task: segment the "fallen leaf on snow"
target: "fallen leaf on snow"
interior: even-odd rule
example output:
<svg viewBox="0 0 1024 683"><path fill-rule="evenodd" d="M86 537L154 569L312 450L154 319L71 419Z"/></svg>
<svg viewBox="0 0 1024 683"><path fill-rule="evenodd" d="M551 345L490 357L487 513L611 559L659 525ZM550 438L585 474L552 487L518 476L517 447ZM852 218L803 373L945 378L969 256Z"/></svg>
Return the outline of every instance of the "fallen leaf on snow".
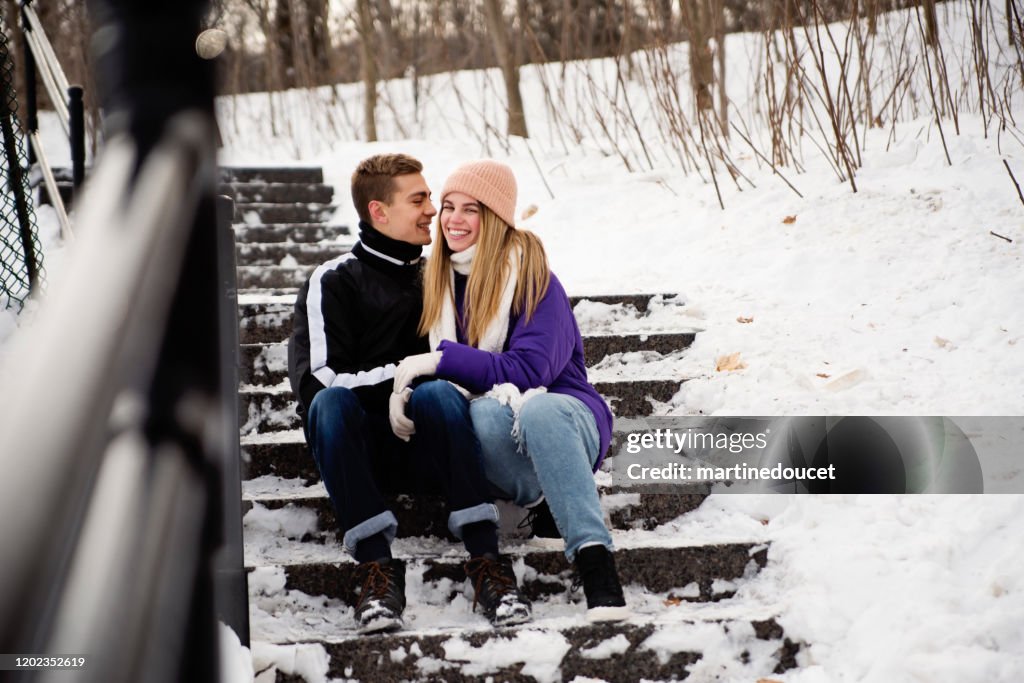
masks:
<svg viewBox="0 0 1024 683"><path fill-rule="evenodd" d="M737 318L737 322L744 324L752 323L754 319L753 317L747 317L741 316Z"/></svg>
<svg viewBox="0 0 1024 683"><path fill-rule="evenodd" d="M816 373L816 376L822 378L829 378L831 375L827 373Z"/></svg>
<svg viewBox="0 0 1024 683"><path fill-rule="evenodd" d="M663 601L666 606L676 606L680 605L683 601L683 599L679 597L674 596L670 596Z"/></svg>
<svg viewBox="0 0 1024 683"><path fill-rule="evenodd" d="M528 219L537 213L538 209L537 205L531 204L523 211L521 215L521 219L524 220Z"/></svg>
<svg viewBox="0 0 1024 683"><path fill-rule="evenodd" d="M757 683L780 683L782 682L775 679L768 679L762 678L757 681Z"/></svg>
<svg viewBox="0 0 1024 683"><path fill-rule="evenodd" d="M785 216L782 222L785 224L792 224L796 222L796 216L794 215Z"/></svg>
<svg viewBox="0 0 1024 683"><path fill-rule="evenodd" d="M939 336L934 337L934 342L939 348L948 349L952 349L956 347L951 341L946 339Z"/></svg>
<svg viewBox="0 0 1024 683"><path fill-rule="evenodd" d="M747 367L746 363L740 360L740 353L736 352L731 354L719 357L716 361L716 371L731 371L743 369Z"/></svg>
<svg viewBox="0 0 1024 683"><path fill-rule="evenodd" d="M825 384L824 388L832 392L842 391L852 387L864 380L867 376L866 372L859 368L848 372Z"/></svg>

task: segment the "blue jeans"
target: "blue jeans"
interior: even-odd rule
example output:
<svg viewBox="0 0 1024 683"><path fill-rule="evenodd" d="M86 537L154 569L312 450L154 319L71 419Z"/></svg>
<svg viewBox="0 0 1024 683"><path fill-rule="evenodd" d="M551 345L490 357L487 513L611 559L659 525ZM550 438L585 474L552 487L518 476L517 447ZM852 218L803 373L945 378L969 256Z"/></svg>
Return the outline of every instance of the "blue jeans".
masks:
<svg viewBox="0 0 1024 683"><path fill-rule="evenodd" d="M381 484L393 492L418 493L438 491L446 497L449 511L448 528L456 538L462 538L461 527L477 521L499 521L482 467L479 443L473 431L467 400L447 381L428 381L415 388L407 412L416 425L416 432L407 444L393 435L387 415L366 413L355 391L341 387L327 388L318 392L310 406L307 425L307 438L344 534L343 542L347 551L354 554L357 543L381 532L390 544L397 533L397 521L381 494Z"/></svg>
<svg viewBox="0 0 1024 683"><path fill-rule="evenodd" d="M514 415L511 408L492 398L480 398L471 403L470 410L474 428L481 443L484 470L488 480L501 492L500 496L523 506L534 504L543 496L547 501L557 526L565 542L565 555L571 562L581 546L600 544L612 549L612 538L604 522L592 469L599 456L600 440L595 418L589 408L576 398L564 394L544 393L533 396L522 405L519 415L519 435L513 438Z"/></svg>

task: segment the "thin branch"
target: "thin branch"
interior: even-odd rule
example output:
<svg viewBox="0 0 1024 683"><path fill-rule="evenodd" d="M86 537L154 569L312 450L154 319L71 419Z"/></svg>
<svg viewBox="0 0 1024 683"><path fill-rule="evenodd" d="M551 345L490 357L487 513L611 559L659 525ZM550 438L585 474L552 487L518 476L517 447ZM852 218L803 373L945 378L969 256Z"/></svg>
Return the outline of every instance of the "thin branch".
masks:
<svg viewBox="0 0 1024 683"><path fill-rule="evenodd" d="M1016 188L1017 193L1020 200L1023 205L1024 203L1024 195L1018 182L1009 166L1008 162L1004 158L1003 162L1006 169L1008 173Z"/></svg>
<svg viewBox="0 0 1024 683"><path fill-rule="evenodd" d="M778 169L774 163L768 159L755 147L750 139L739 130L735 123L730 123L731 126L736 132L750 147L755 154L762 160L769 164L775 174L779 176L799 197L804 198L803 196Z"/></svg>

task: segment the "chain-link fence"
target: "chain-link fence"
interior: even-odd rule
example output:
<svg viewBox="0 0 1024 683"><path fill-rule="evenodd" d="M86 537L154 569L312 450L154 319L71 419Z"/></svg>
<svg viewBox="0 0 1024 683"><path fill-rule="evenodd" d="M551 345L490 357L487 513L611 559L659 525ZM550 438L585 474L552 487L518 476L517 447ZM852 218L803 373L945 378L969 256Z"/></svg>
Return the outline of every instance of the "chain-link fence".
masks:
<svg viewBox="0 0 1024 683"><path fill-rule="evenodd" d="M14 85L14 67L9 50L6 26L0 16L0 108L0 136L2 140L2 166L0 170L0 309L15 307L20 310L29 295L44 285L43 257L38 235L28 179L26 148L17 116L17 103Z"/></svg>

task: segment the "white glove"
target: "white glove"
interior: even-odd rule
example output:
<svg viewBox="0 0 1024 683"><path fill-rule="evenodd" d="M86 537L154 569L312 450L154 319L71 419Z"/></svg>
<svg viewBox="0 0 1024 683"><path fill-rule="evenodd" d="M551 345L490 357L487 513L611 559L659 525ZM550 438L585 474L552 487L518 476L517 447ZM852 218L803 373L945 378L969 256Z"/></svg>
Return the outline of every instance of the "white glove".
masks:
<svg viewBox="0 0 1024 683"><path fill-rule="evenodd" d="M435 375L442 356L441 350L428 353L409 356L400 362L395 371L394 378L394 392L399 393L409 387L414 379L421 376Z"/></svg>
<svg viewBox="0 0 1024 683"><path fill-rule="evenodd" d="M410 437L415 433L415 427L413 421L405 415L405 409L410 399L413 392L411 388L407 388L399 393L392 393L389 400L389 417L391 426L393 431L396 436L406 442L410 441Z"/></svg>

